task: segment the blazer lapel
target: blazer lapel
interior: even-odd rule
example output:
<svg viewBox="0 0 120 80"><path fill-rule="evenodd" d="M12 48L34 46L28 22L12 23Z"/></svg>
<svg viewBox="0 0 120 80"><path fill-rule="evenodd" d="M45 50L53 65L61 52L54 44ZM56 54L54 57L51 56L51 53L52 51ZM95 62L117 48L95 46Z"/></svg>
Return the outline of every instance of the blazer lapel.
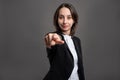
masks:
<svg viewBox="0 0 120 80"><path fill-rule="evenodd" d="M68 46L62 34L58 33L61 37L62 39L65 43L64 44L65 48L65 52L67 50L68 51L67 54L66 54L69 59L72 63L73 66L74 64L74 62L73 57L71 51L70 51Z"/></svg>
<svg viewBox="0 0 120 80"><path fill-rule="evenodd" d="M80 49L79 45L80 45L77 40L76 38L72 37L75 48L78 56L78 60L80 57Z"/></svg>

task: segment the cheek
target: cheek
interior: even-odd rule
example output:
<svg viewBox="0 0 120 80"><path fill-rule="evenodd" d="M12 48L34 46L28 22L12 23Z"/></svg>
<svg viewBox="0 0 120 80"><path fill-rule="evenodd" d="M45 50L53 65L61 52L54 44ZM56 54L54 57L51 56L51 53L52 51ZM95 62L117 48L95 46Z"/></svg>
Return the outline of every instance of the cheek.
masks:
<svg viewBox="0 0 120 80"><path fill-rule="evenodd" d="M61 26L60 25L62 24L60 20L58 18L58 24L60 28Z"/></svg>
<svg viewBox="0 0 120 80"><path fill-rule="evenodd" d="M58 19L58 24L61 24L62 22L63 21Z"/></svg>
<svg viewBox="0 0 120 80"><path fill-rule="evenodd" d="M74 21L70 21L71 27L74 23Z"/></svg>

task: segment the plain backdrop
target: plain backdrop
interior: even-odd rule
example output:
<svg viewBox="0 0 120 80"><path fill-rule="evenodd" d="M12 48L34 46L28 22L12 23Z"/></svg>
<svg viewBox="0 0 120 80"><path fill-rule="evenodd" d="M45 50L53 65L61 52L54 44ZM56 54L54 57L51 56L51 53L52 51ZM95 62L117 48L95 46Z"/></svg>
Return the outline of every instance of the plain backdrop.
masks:
<svg viewBox="0 0 120 80"><path fill-rule="evenodd" d="M79 37L81 40L82 44L83 59L85 72L85 76L86 80L120 80L120 26L120 0L0 0L0 80L42 80L46 74L49 69L49 62L47 56L44 40L44 35L47 33L55 30L53 24L53 15L56 9L61 3L66 2L73 4L77 11L79 16L79 26L75 35Z"/></svg>

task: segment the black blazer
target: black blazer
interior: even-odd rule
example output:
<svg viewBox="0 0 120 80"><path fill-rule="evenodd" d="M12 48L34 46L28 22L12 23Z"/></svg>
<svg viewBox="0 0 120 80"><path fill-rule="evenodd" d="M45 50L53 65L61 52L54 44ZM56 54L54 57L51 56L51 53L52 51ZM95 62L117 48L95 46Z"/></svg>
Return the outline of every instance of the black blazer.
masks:
<svg viewBox="0 0 120 80"><path fill-rule="evenodd" d="M61 45L57 45L53 46L52 47L51 49L47 48L48 57L50 64L50 68L47 74L43 80L68 80L68 79L70 76L72 72L74 65L73 57L66 43L65 43ZM79 80L85 80L84 73L83 65L82 56L81 46L80 39L74 36L72 36L73 41L75 46L76 52L77 50L78 60L78 70ZM63 38L61 39L65 41L63 37L60 33L56 33L58 34Z"/></svg>

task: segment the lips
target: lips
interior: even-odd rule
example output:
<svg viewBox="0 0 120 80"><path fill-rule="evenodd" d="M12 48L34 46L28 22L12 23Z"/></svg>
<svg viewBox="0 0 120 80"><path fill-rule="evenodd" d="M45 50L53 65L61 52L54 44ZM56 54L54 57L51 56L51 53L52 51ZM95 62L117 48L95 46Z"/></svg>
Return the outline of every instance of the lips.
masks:
<svg viewBox="0 0 120 80"><path fill-rule="evenodd" d="M69 26L66 25L62 25L63 28L67 28Z"/></svg>

